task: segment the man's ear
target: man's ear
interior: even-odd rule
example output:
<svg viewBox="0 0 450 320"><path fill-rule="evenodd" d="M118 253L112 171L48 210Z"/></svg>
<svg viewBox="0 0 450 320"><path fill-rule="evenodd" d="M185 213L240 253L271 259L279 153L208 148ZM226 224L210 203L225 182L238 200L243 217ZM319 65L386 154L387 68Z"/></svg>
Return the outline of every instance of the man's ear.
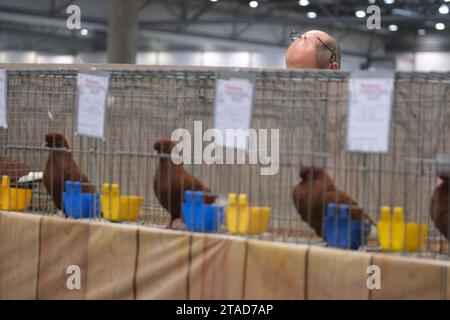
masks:
<svg viewBox="0 0 450 320"><path fill-rule="evenodd" d="M330 69L333 70L338 70L339 68L339 66L337 62L335 61L334 61L330 63Z"/></svg>

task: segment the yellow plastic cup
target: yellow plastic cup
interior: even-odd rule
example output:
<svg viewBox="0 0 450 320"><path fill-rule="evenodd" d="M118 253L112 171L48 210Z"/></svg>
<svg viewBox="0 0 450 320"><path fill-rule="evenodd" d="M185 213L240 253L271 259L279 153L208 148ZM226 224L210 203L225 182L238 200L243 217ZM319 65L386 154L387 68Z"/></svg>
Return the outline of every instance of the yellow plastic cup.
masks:
<svg viewBox="0 0 450 320"><path fill-rule="evenodd" d="M389 250L390 242L390 235L391 215L391 211L390 207L384 206L382 206L380 211L381 219L378 221L377 226L377 230L380 246L381 246L383 250Z"/></svg>
<svg viewBox="0 0 450 320"><path fill-rule="evenodd" d="M426 224L411 223L407 223L406 228L407 226L406 233L406 250L409 252L417 252L419 249L420 245L425 243L428 231L428 225Z"/></svg>
<svg viewBox="0 0 450 320"><path fill-rule="evenodd" d="M402 251L404 250L405 230L405 226L403 210L401 207L394 207L393 217L392 222L392 233L391 237L392 243L392 250L395 251Z"/></svg>
<svg viewBox="0 0 450 320"><path fill-rule="evenodd" d="M228 196L228 206L225 211L226 213L226 218L228 230L232 233L241 233L239 232L242 228L240 219L239 214L242 210L242 206L238 205L238 198L237 194L231 192ZM244 198L240 197L239 196L240 201L244 201Z"/></svg>
<svg viewBox="0 0 450 320"><path fill-rule="evenodd" d="M30 205L32 196L32 189L10 188L10 180L9 176L2 176L2 181L0 189L0 207L2 210L13 211L24 211Z"/></svg>
<svg viewBox="0 0 450 320"><path fill-rule="evenodd" d="M270 217L271 209L268 207L248 207L248 199L246 194L241 194L238 196L235 194L229 194L229 203L226 209L226 221L229 232L233 234L260 234L266 231Z"/></svg>
<svg viewBox="0 0 450 320"><path fill-rule="evenodd" d="M111 186L108 184L104 184L103 186L101 198L101 206L104 219L112 221L136 221L138 218L139 212L143 202L143 197L137 196L124 196L120 195L120 189L118 184L112 184Z"/></svg>
<svg viewBox="0 0 450 320"><path fill-rule="evenodd" d="M265 232L270 218L271 209L268 207L251 207L250 214L248 221L248 233L253 234L260 234Z"/></svg>
<svg viewBox="0 0 450 320"><path fill-rule="evenodd" d="M383 251L390 251L390 250L398 252L404 251L411 252L417 252L426 239L428 230L428 225L409 222L405 223L403 209L400 207L395 207L392 219L391 220L390 207L381 207L381 218L377 225L378 236L380 245Z"/></svg>

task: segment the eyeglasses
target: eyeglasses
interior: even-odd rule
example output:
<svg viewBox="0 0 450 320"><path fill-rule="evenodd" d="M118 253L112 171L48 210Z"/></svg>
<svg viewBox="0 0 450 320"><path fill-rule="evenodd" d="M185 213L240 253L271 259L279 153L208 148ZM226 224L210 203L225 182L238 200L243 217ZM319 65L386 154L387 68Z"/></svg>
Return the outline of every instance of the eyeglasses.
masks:
<svg viewBox="0 0 450 320"><path fill-rule="evenodd" d="M330 59L332 63L336 61L336 55L335 51L330 48L327 44L318 37L316 37L319 42L328 50L330 51L331 55ZM288 35L291 41L292 42L299 38L306 37L304 34L305 33L301 34L299 32L295 30L291 30Z"/></svg>
<svg viewBox="0 0 450 320"><path fill-rule="evenodd" d="M295 40L303 35L299 33L299 32L294 29L295 30L291 30L288 35L290 40L291 40L291 42L295 41Z"/></svg>

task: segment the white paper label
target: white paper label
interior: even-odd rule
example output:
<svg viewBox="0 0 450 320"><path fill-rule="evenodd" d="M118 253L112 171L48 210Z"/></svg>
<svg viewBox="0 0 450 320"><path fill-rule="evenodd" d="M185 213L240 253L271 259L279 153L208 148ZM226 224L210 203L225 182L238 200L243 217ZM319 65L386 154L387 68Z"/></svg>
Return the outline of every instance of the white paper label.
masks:
<svg viewBox="0 0 450 320"><path fill-rule="evenodd" d="M373 77L350 78L349 83L349 104L348 117L347 140L347 151L373 153L387 153L389 146L389 137L390 123L392 104L392 97L394 86L394 78L392 74L392 77L377 78Z"/></svg>
<svg viewBox="0 0 450 320"><path fill-rule="evenodd" d="M214 128L221 131L223 139L219 139L214 143L230 148L235 148L248 151L248 140L249 135L248 131L250 128L251 123L254 86L250 81L234 79L229 80L221 79L216 79L214 123Z"/></svg>
<svg viewBox="0 0 450 320"><path fill-rule="evenodd" d="M4 69L0 69L0 127L7 128L7 112L6 108L7 102L7 81L6 70Z"/></svg>
<svg viewBox="0 0 450 320"><path fill-rule="evenodd" d="M77 79L78 99L77 134L102 139L104 139L104 129L105 115L106 101L108 89L109 79L107 76L85 74L79 73Z"/></svg>

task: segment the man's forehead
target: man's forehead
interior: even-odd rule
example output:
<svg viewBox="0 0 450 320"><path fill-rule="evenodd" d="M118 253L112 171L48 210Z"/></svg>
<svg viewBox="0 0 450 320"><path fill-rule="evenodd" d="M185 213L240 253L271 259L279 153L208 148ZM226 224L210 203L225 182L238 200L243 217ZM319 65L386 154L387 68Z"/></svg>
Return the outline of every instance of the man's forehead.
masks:
<svg viewBox="0 0 450 320"><path fill-rule="evenodd" d="M319 37L324 40L327 39L327 40L330 39L330 36L326 33L322 31L318 30L310 30L305 32L300 36L308 38L309 37Z"/></svg>
<svg viewBox="0 0 450 320"><path fill-rule="evenodd" d="M312 31L306 31L308 32L304 32L304 33L300 35L302 36L306 36L307 37L312 35L316 32Z"/></svg>
<svg viewBox="0 0 450 320"><path fill-rule="evenodd" d="M303 32L299 32L295 30L288 34L292 41L299 39L305 40L306 39L310 38L311 34L312 36L314 32L310 31Z"/></svg>

